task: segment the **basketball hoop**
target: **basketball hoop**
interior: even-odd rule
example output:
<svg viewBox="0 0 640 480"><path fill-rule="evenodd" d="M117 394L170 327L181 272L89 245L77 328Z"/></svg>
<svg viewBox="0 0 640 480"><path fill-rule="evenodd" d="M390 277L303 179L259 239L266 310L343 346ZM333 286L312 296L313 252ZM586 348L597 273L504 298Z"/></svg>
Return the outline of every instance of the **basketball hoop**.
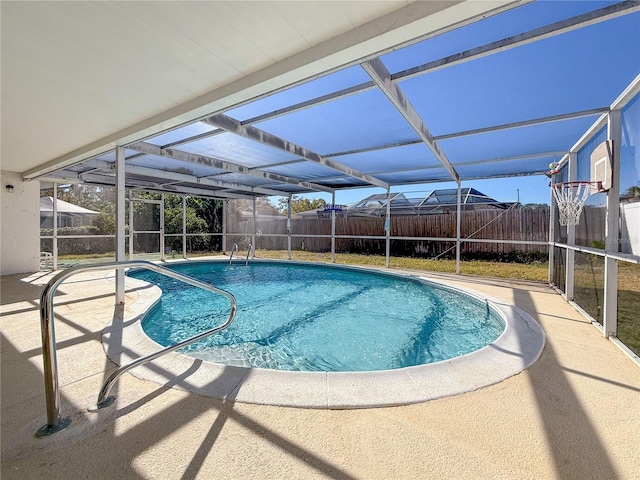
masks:
<svg viewBox="0 0 640 480"><path fill-rule="evenodd" d="M578 181L570 182L555 183L551 185L560 215L559 222L562 226L579 224L579 219L586 200L592 193L596 193L602 190L602 186L601 182Z"/></svg>

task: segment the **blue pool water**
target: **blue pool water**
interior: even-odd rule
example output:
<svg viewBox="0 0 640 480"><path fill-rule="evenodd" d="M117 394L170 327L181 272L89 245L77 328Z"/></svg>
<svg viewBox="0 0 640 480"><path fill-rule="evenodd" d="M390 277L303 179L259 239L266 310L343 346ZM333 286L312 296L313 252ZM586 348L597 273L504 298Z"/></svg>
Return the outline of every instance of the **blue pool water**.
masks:
<svg viewBox="0 0 640 480"><path fill-rule="evenodd" d="M170 265L172 269L231 292L237 298L238 310L235 320L227 330L183 349L185 354L215 362L239 366L300 371L366 371L394 369L440 361L477 350L494 341L504 330L504 321L486 302L458 291L413 278L341 267L292 263L256 262L230 265L226 262L197 262ZM224 298L150 271L135 271L129 275L159 285L163 292L161 300L143 319L142 327L150 338L164 346L189 337L223 322L228 317L229 302Z"/></svg>

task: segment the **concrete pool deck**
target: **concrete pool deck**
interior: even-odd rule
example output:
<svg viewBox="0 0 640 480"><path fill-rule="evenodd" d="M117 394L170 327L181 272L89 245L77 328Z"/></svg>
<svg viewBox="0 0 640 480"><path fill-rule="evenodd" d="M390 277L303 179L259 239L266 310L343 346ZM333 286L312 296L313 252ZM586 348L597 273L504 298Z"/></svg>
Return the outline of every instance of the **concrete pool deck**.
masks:
<svg viewBox="0 0 640 480"><path fill-rule="evenodd" d="M510 303L530 314L543 328L548 339L540 358L531 367L497 384L460 395L404 406L348 410L312 409L246 404L232 397L222 400L171 387L188 382L198 367L194 361L164 386L126 373L115 385L116 404L95 414L85 411L95 401L102 382L116 368L102 350L102 330L109 324L127 324L142 314L154 287L137 286L128 292L125 307L114 306L113 281L105 273L77 274L62 285L56 298L56 334L63 414L73 417L70 427L50 437L36 440L33 433L46 422L38 302L42 287L52 274L2 276L1 295L1 427L3 479L59 478L160 478L297 479L320 478L352 479L485 478L542 479L563 478L592 479L638 479L640 470L640 369L549 286L541 283L415 272ZM152 362L148 368L161 377L168 373ZM229 377L210 379L211 384Z"/></svg>

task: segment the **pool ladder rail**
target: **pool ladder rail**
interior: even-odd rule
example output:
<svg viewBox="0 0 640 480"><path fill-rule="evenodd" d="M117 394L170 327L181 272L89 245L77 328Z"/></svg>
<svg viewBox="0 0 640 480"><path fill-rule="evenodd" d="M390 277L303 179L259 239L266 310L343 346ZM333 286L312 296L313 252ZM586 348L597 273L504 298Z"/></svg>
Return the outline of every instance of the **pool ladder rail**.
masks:
<svg viewBox="0 0 640 480"><path fill-rule="evenodd" d="M231 265L232 264L233 254L238 251L238 247L237 243L234 243L232 246L229 259L229 265Z"/></svg>
<svg viewBox="0 0 640 480"><path fill-rule="evenodd" d="M225 329L233 322L237 309L235 297L231 293L154 263L142 260L134 260L119 262L110 262L99 264L74 266L59 273L48 282L43 289L40 300L40 312L42 335L42 343L45 389L45 396L47 412L47 424L36 431L36 437L44 437L57 432L68 426L71 422L70 418L61 418L61 412L54 325L54 311L53 298L60 284L69 277L77 273L90 270L108 270L128 268L144 268L203 289L226 297L230 303L230 315L224 323L189 338L173 344L121 366L108 377L99 393L96 406L90 407L88 411L94 411L112 404L116 397L108 397L110 389L118 378L130 369L147 363L166 354L196 342Z"/></svg>
<svg viewBox="0 0 640 480"><path fill-rule="evenodd" d="M229 261L229 265L233 264L232 263L233 256L234 252L237 252L239 247L238 247L237 243L234 243L231 249ZM245 260L245 265L248 266L249 258L252 250L252 246L253 245L249 244Z"/></svg>
<svg viewBox="0 0 640 480"><path fill-rule="evenodd" d="M249 258L250 255L252 250L252 246L250 243L247 250L247 252L245 260L245 265L248 266Z"/></svg>

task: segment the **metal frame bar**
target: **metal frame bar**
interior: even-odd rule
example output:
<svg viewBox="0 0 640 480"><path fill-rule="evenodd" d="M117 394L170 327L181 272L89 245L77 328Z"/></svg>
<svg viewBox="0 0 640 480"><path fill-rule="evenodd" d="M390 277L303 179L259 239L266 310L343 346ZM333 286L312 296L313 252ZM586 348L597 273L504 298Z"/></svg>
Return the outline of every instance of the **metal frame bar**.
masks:
<svg viewBox="0 0 640 480"><path fill-rule="evenodd" d="M287 200L287 229L286 227L287 233L287 249L288 259L291 260L291 216L292 212L291 211L291 207L292 195L288 195ZM334 193L331 195L335 195L335 191Z"/></svg>
<svg viewBox="0 0 640 480"><path fill-rule="evenodd" d="M256 199L254 196L252 206L252 229L251 244L255 246L256 228L257 228L256 221Z"/></svg>
<svg viewBox="0 0 640 480"><path fill-rule="evenodd" d="M52 201L53 205L52 209L53 217L53 231L52 250L53 262L52 266L53 270L57 270L58 266L58 223L57 200L57 183L53 183L53 197Z"/></svg>
<svg viewBox="0 0 640 480"><path fill-rule="evenodd" d="M573 301L575 286L575 251L569 249L566 253L565 291L566 298ZM577 152L570 152L568 158L568 180L573 181L577 180ZM567 225L567 243L571 245L575 245L575 239L576 225Z"/></svg>
<svg viewBox="0 0 640 480"><path fill-rule="evenodd" d="M455 181L459 181L460 177L451 163L439 146L415 109L399 87L391 81L391 75L383 63L378 57L360 64L362 67L372 79L378 87L405 119L448 172Z"/></svg>
<svg viewBox="0 0 640 480"><path fill-rule="evenodd" d="M205 120L207 123L223 129L227 131L264 145L295 155L306 160L311 161L346 175L356 178L372 185L386 188L390 187L387 183L332 160L305 148L269 133L249 125L243 125L237 120L223 114L219 114L210 117Z"/></svg>
<svg viewBox="0 0 640 480"><path fill-rule="evenodd" d="M182 254L183 260L187 258L187 224L186 217L187 219L186 210L186 196L182 195ZM167 236L171 236L168 233Z"/></svg>
<svg viewBox="0 0 640 480"><path fill-rule="evenodd" d="M557 122L561 121L587 117L607 113L610 107L602 107L550 116L541 117L534 119L497 125L470 130L436 136L433 138L439 141L462 137L489 133L506 130Z"/></svg>
<svg viewBox="0 0 640 480"><path fill-rule="evenodd" d="M619 246L620 194L620 147L622 143L621 109L615 109L608 114L608 138L613 144L611 187L607 192L605 229L605 252L618 252ZM605 288L603 311L603 322L604 334L606 338L617 335L617 313L618 299L617 295L618 285L618 260L614 258L605 256L605 263L604 280Z"/></svg>
<svg viewBox="0 0 640 480"><path fill-rule="evenodd" d="M250 199L254 196L220 190L212 190L183 186L177 186L165 183L164 185L152 182L130 177L126 179L126 186L131 189L153 191L161 193L181 194L184 193L207 198L212 198L223 199L227 198L246 199ZM84 183L90 184L115 186L114 177L106 174L99 174L93 173L82 176Z"/></svg>
<svg viewBox="0 0 640 480"><path fill-rule="evenodd" d="M116 198L116 251L115 260L121 262L125 260L125 236L126 232L125 227L125 204L126 200L125 177L125 166L124 147L119 145L116 149L116 176L115 180ZM117 268L115 282L115 298L116 304L124 304L125 300L124 270Z"/></svg>
<svg viewBox="0 0 640 480"><path fill-rule="evenodd" d="M335 208L332 208L331 213L331 263L335 263L335 258L336 236L336 213ZM335 192L332 196L332 206L336 206L336 197Z"/></svg>
<svg viewBox="0 0 640 480"><path fill-rule="evenodd" d="M390 248L391 226L391 217L390 213L391 197L390 189L387 189L386 196L386 209L384 225L385 235L385 264L387 268L389 268L390 262Z"/></svg>
<svg viewBox="0 0 640 480"><path fill-rule="evenodd" d="M456 167L464 166L483 165L491 163L509 162L514 161L554 156L564 155L568 152L562 151L554 151L550 152L545 152L492 159L488 160L473 160L456 163ZM396 173L440 169L444 166L439 165L428 165L417 168L415 167L410 167L381 171L375 171L371 174L378 175L383 175ZM531 173L524 173L517 175L510 174L504 175L509 177L514 176L521 176L542 174L549 170L545 167L543 170ZM320 181L329 181L341 179L343 177L334 176L329 177L319 177L313 180ZM445 181L451 181L450 178L437 180L429 180L428 183L435 183ZM465 180L470 180L476 178L486 178L484 177L465 177ZM413 183L427 183L423 179ZM488 178L499 178L499 175L492 176Z"/></svg>
<svg viewBox="0 0 640 480"><path fill-rule="evenodd" d="M568 32L638 11L640 7L640 2L633 0L627 0L596 10L579 15L519 34L512 36L461 52L415 67L399 72L392 77L393 81L405 80L424 73L433 71L508 50L513 48Z"/></svg>
<svg viewBox="0 0 640 480"><path fill-rule="evenodd" d="M222 180L213 179L208 176L199 176L177 172L166 170L162 170L139 166L128 165L126 168L126 173L136 175L160 178L168 180L174 180L178 182L191 183L196 183L205 186L219 187L219 188L272 196L282 195L286 195L286 192L256 186L256 187L248 186L234 182L229 182Z"/></svg>
<svg viewBox="0 0 640 480"><path fill-rule="evenodd" d="M461 183L459 179L457 182L457 194L456 217L456 274L460 274L460 268L461 246ZM470 188L467 193L467 197L471 190Z"/></svg>
<svg viewBox="0 0 640 480"><path fill-rule="evenodd" d="M286 183L303 186L312 190L323 191L331 193L333 189L328 187L298 180L294 178L281 175L254 168L250 168L227 160L214 157L196 154L174 149L163 149L154 145L144 142L138 142L129 146L128 148L152 155L156 155L190 163L199 164L233 173L243 174L270 180L281 183Z"/></svg>
<svg viewBox="0 0 640 480"><path fill-rule="evenodd" d="M568 250L574 250L579 252L591 254L596 256L613 258L627 263L636 264L640 265L640 257L632 254L616 253L612 252L608 253L601 250L589 247L585 247L581 246L564 244L556 242L550 242L550 245Z"/></svg>

